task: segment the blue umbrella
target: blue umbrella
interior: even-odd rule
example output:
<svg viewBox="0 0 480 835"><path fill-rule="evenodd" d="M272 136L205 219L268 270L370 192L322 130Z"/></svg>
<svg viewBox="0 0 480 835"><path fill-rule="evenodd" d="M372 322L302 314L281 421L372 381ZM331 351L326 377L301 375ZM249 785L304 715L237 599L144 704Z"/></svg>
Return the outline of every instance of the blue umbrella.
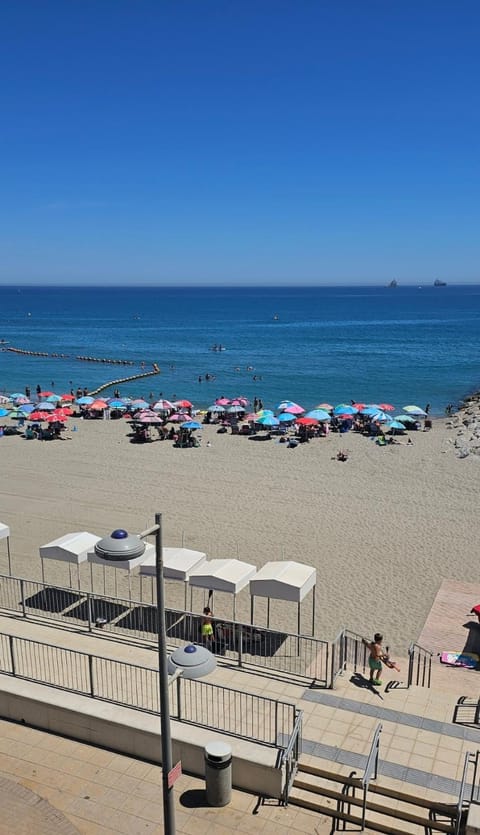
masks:
<svg viewBox="0 0 480 835"><path fill-rule="evenodd" d="M380 411L381 413L380 407L372 406L368 406L360 410L360 414L368 416L372 416L377 415Z"/></svg>
<svg viewBox="0 0 480 835"><path fill-rule="evenodd" d="M400 422L403 423L412 423L412 424L417 422L415 417L413 415L403 414L395 417L395 420Z"/></svg>
<svg viewBox="0 0 480 835"><path fill-rule="evenodd" d="M287 423L287 422L291 423L295 421L296 420L296 416L292 414L284 412L278 416L278 421L281 422ZM263 419L258 419L261 420Z"/></svg>
<svg viewBox="0 0 480 835"><path fill-rule="evenodd" d="M109 407L115 409L126 409L127 407L124 401L120 399L110 399L108 403Z"/></svg>
<svg viewBox="0 0 480 835"><path fill-rule="evenodd" d="M202 428L200 423L196 421L188 420L189 421L184 421L181 425L182 430L183 429L198 429Z"/></svg>
<svg viewBox="0 0 480 835"><path fill-rule="evenodd" d="M344 404L339 404L333 410L335 415L343 414L354 415L358 413L358 410L354 407L350 405Z"/></svg>
<svg viewBox="0 0 480 835"><path fill-rule="evenodd" d="M0 409L0 417L4 417L8 415L9 414L9 410L1 408Z"/></svg>
<svg viewBox="0 0 480 835"><path fill-rule="evenodd" d="M79 405L89 405L94 402L95 397L87 396L83 396L75 400L75 402Z"/></svg>
<svg viewBox="0 0 480 835"><path fill-rule="evenodd" d="M19 407L20 411L26 414L28 414L33 411L37 408L34 404L26 403L28 404L23 404Z"/></svg>
<svg viewBox="0 0 480 835"><path fill-rule="evenodd" d="M259 424L263 426L275 426L279 425L280 420L273 415L265 415L255 420L255 423Z"/></svg>
<svg viewBox="0 0 480 835"><path fill-rule="evenodd" d="M18 398L19 397L23 397L24 395L24 393L20 393L16 392L9 395L10 399L12 399L13 400Z"/></svg>
<svg viewBox="0 0 480 835"><path fill-rule="evenodd" d="M427 414L424 410L419 407L415 405L408 405L403 407L404 412L408 413L412 415L421 416L426 416Z"/></svg>
<svg viewBox="0 0 480 835"><path fill-rule="evenodd" d="M36 408L40 411L45 411L54 410L56 405L52 402L44 401L38 404L37 404Z"/></svg>
<svg viewBox="0 0 480 835"><path fill-rule="evenodd" d="M312 418L319 421L330 421L331 417L327 411L320 409L315 409L308 412L305 416L306 417Z"/></svg>
<svg viewBox="0 0 480 835"><path fill-rule="evenodd" d="M405 430L405 425L397 420L393 420L389 425L388 427L388 431L392 429L395 430Z"/></svg>

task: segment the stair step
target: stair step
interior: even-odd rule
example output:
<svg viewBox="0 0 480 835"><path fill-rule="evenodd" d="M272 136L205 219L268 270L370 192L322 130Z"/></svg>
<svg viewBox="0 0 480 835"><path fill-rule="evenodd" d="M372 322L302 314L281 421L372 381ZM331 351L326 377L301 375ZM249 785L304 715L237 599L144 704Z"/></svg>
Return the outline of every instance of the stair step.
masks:
<svg viewBox="0 0 480 835"><path fill-rule="evenodd" d="M317 813L336 818L342 821L354 824L360 827L362 826L362 819L359 817L340 812L327 806L311 801L290 796L289 800L289 804L301 807ZM404 828L400 829L399 828L371 820L366 818L365 823L365 827L376 832L384 833L384 835L406 835ZM430 827L433 822L429 822ZM449 831L453 832L453 828Z"/></svg>
<svg viewBox="0 0 480 835"><path fill-rule="evenodd" d="M450 814L452 810L452 805L450 804L415 796L411 794L403 792L371 782L369 785L369 791L401 802L410 803L419 807L430 809L441 814ZM354 778L304 763L298 762L298 773L303 773L330 781L352 786L359 786L360 782L358 778Z"/></svg>
<svg viewBox="0 0 480 835"><path fill-rule="evenodd" d="M455 830L452 823L448 824L443 822L435 822L426 817L423 817L413 813L370 802L367 797L367 811L393 818L417 825L421 827L430 828L440 832L451 833ZM335 800L347 803L352 806L363 807L363 797L353 797L342 792L315 785L301 780L295 779L293 784L294 788ZM289 802L295 802L294 798L290 797ZM409 801L416 805L416 800Z"/></svg>

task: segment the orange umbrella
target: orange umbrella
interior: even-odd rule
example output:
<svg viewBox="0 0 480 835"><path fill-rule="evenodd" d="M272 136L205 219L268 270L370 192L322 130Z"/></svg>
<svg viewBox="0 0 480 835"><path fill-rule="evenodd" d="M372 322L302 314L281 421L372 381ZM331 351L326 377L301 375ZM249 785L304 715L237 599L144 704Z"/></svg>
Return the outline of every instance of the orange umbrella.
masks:
<svg viewBox="0 0 480 835"><path fill-rule="evenodd" d="M89 410L102 410L106 409L109 405L104 401L99 399L97 400L96 400L91 404L88 407Z"/></svg>

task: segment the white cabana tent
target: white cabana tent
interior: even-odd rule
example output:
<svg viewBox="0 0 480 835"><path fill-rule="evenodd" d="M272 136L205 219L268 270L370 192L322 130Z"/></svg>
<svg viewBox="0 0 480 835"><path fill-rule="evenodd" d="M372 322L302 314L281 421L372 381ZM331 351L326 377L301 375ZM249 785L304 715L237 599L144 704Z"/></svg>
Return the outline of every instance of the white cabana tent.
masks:
<svg viewBox="0 0 480 835"><path fill-rule="evenodd" d="M90 564L91 580L91 587L93 592L93 564L100 565L103 567L103 574L104 596L106 596L106 567L110 567L114 570L115 598L117 595L117 576L116 571L120 569L126 571L128 575L129 600L131 601L131 575L137 567L153 556L153 561L155 561L155 546L147 542L144 552L139 556L133 559L128 559L122 560L116 559L108 562L104 559L98 557L95 551L89 551L87 557Z"/></svg>
<svg viewBox="0 0 480 835"><path fill-rule="evenodd" d="M191 572L196 568L200 567L206 560L206 553L184 548L170 547L163 547L162 551L163 567L163 573L164 579L183 581L185 585L185 611L187 610L188 600L188 582ZM142 582L143 576L149 576L154 579L156 575L156 555L154 549L143 562L140 567L141 597L142 599Z"/></svg>
<svg viewBox="0 0 480 835"><path fill-rule="evenodd" d="M221 591L233 595L233 620L235 620L236 608L236 595L245 588L257 572L256 566L236 559L215 559L204 563L191 571L189 578L190 587L197 587L210 590L208 592Z"/></svg>
<svg viewBox="0 0 480 835"><path fill-rule="evenodd" d="M8 566L8 572L11 577L11 565L10 542L10 527L3 523L0 523L0 539L6 539L7 550Z"/></svg>
<svg viewBox="0 0 480 835"><path fill-rule="evenodd" d="M71 567L74 563L77 567L77 576L78 588L80 591L80 564L87 561L87 554L89 550L93 548L100 539L100 537L85 531L80 532L75 532L66 534L44 545L39 548L40 557L42 562L42 581L45 582L44 563L45 558L69 563L70 587L72 587L71 576Z"/></svg>
<svg viewBox="0 0 480 835"><path fill-rule="evenodd" d="M270 604L270 599L278 599L288 601L297 602L297 633L301 634L300 604L310 590L314 588L312 612L312 635L314 634L315 612L315 602L316 568L292 561L271 561L264 565L250 582L251 606L251 623L254 624L254 600L255 596L267 597L267 627L269 626Z"/></svg>

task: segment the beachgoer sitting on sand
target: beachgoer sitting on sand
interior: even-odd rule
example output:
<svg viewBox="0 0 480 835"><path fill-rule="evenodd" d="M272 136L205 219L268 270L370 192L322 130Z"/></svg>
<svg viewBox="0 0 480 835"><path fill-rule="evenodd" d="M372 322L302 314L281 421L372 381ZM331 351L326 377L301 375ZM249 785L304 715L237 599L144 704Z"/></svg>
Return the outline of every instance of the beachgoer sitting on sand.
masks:
<svg viewBox="0 0 480 835"><path fill-rule="evenodd" d="M337 454L336 459L339 461L347 461L349 456L348 450L339 450Z"/></svg>

